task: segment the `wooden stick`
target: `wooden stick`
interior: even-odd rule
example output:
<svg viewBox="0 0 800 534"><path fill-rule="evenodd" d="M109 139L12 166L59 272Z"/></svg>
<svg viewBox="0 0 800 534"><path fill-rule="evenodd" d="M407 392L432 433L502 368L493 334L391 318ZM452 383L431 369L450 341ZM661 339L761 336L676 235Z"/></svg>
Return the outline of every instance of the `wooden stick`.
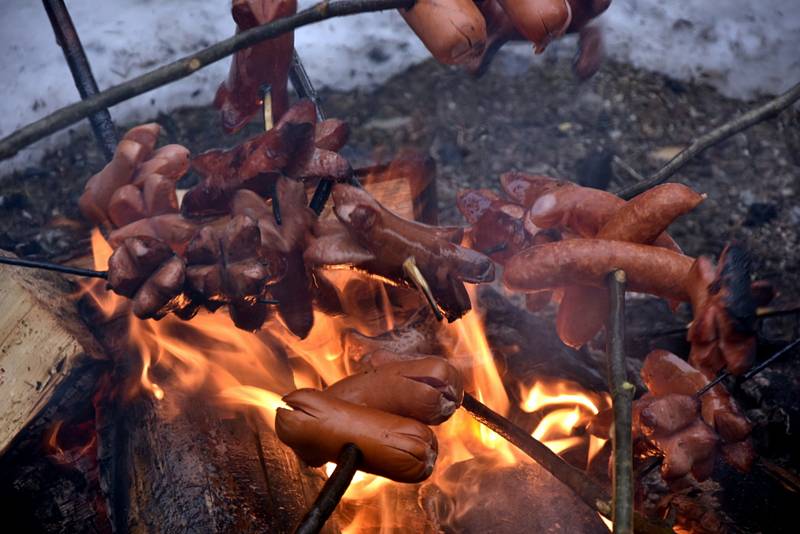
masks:
<svg viewBox="0 0 800 534"><path fill-rule="evenodd" d="M356 471L362 455L357 446L353 444L347 444L342 448L335 469L323 486L317 498L296 529L294 534L315 534L319 532L338 504L349 486Z"/></svg>
<svg viewBox="0 0 800 534"><path fill-rule="evenodd" d="M80 102L66 106L22 128L0 140L0 160L13 156L21 149L53 133L63 129L87 117L91 114L193 74L199 70L236 52L254 45L264 40L276 37L301 27L331 18L368 12L411 7L416 0L326 0L297 13L242 32L197 52L103 91Z"/></svg>
<svg viewBox="0 0 800 534"><path fill-rule="evenodd" d="M85 99L97 94L99 90L78 34L63 0L43 0L44 6L51 23L57 41L62 50L81 98ZM107 108L102 108L89 115L89 121L96 139L107 161L111 160L114 154L118 140L113 121Z"/></svg>
<svg viewBox="0 0 800 534"><path fill-rule="evenodd" d="M611 502L608 493L582 471L572 466L527 432L501 415L495 412L469 393L465 393L462 406L477 420L521 450L571 490L592 509L605 517L610 518L612 514ZM637 533L672 534L672 529L662 523L652 521L640 514L634 512L634 527Z"/></svg>
<svg viewBox="0 0 800 534"><path fill-rule="evenodd" d="M668 162L664 167L648 178L622 190L617 195L627 200L651 188L664 182L697 155L705 150L738 133L756 124L772 117L789 107L800 98L800 82L786 92L760 106L749 111L729 121L698 138Z"/></svg>
<svg viewBox="0 0 800 534"><path fill-rule="evenodd" d="M609 387L612 397L614 420L612 439L613 447L613 472L612 476L613 494L613 533L618 534L633 534L634 486L633 477L632 422L632 404L635 388L627 379L625 349L625 334L624 323L626 275L624 271L618 270L610 274L608 284L609 290L610 310L606 327L607 349L607 370Z"/></svg>

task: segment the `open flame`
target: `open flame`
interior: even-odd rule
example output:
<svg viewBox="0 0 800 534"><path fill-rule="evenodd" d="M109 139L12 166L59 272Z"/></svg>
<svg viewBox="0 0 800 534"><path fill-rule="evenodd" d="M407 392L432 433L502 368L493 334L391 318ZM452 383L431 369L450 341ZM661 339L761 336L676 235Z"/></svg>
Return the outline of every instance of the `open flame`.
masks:
<svg viewBox="0 0 800 534"><path fill-rule="evenodd" d="M356 313L333 317L316 310L313 328L306 339L299 340L273 316L257 334L238 330L226 315L201 312L188 322L169 315L159 321L138 319L130 313L128 301L107 290L103 281L95 280L84 286L84 293L91 297L106 317L118 317L127 314L131 357L138 357L138 380L124 393L130 397L143 391L164 402L199 393L227 408L255 408L273 429L276 409L283 405L280 397L296 388L325 386L347 376L351 371L343 334L344 330L354 328L370 335L392 329L396 322L384 285L350 271L336 271L325 275L341 293L354 278L372 286L375 314ZM578 385L564 381L539 381L529 387L518 384L521 401L517 406L510 398L491 352L480 313L474 309L461 319L444 327L441 334L443 346L449 347L448 359L462 371L469 391L495 411L507 415L516 409L542 417L530 433L557 453L586 445L590 461L605 442L596 438L576 435L576 431L608 404L608 399L582 390ZM432 480L454 463L480 456L506 466L530 460L502 438L477 422L465 410L458 410L450 420L435 429L440 443L440 455ZM376 501L376 506L358 507L346 533L396 523L396 484L385 479L359 472L343 498L353 502ZM92 235L95 269L105 270L112 249L96 229ZM349 301L343 293L344 307L363 305ZM329 475L335 466L329 463L325 469Z"/></svg>

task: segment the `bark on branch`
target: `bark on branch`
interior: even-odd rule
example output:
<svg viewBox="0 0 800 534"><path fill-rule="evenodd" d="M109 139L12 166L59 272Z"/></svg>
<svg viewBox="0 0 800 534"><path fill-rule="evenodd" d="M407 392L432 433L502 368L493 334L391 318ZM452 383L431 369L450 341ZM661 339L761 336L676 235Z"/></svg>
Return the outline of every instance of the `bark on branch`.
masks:
<svg viewBox="0 0 800 534"><path fill-rule="evenodd" d="M197 52L101 92L82 101L64 107L18 130L0 141L0 161L14 155L21 149L49 135L78 122L96 112L190 75L197 71L238 51L304 26L330 18L382 10L411 7L416 0L337 0L332 2L324 1L297 13L240 33Z"/></svg>
<svg viewBox="0 0 800 534"><path fill-rule="evenodd" d="M786 92L760 106L749 111L729 121L696 139L685 149L678 154L656 173L644 180L620 191L617 195L627 200L651 188L664 182L690 161L694 157L705 150L738 133L758 123L773 117L790 106L800 98L800 82Z"/></svg>

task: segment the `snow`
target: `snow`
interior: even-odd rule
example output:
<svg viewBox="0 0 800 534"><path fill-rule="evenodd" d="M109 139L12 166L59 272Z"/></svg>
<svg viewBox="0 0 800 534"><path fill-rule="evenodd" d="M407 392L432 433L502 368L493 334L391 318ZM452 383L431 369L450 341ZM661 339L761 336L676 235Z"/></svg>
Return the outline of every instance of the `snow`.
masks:
<svg viewBox="0 0 800 534"><path fill-rule="evenodd" d="M602 18L611 57L682 79L698 79L713 84L725 94L739 98L781 92L800 79L800 6L798 0L687 0L667 2L663 0L616 0ZM109 87L232 35L234 27L227 0L72 0L67 3L100 87ZM61 51L56 45L41 3L33 0L0 0L0 138L78 98ZM296 31L296 46L315 84L343 90L373 86L429 56L395 12L382 12L327 21ZM111 111L116 120L140 119L178 106L206 104L229 69L227 58L202 70L192 76L114 107ZM0 163L2 170L20 167L38 160L45 149L65 140L65 131L29 148L11 160ZM539 61L526 46L515 46L512 53L524 54L530 62ZM300 0L301 8L314 4L314 0ZM569 42L557 48L565 51Z"/></svg>

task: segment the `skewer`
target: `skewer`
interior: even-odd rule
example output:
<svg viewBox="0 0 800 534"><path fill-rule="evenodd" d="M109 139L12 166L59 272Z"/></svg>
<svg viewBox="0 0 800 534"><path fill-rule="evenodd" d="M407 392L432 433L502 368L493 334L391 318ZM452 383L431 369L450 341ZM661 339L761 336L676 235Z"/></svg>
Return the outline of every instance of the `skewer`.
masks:
<svg viewBox="0 0 800 534"><path fill-rule="evenodd" d="M265 84L259 88L259 95L262 105L262 112L263 128L265 132L273 128L274 124L273 119L271 85ZM275 221L278 226L282 225L282 220L279 201L277 193L276 187L273 183L270 193L272 203L272 210Z"/></svg>
<svg viewBox="0 0 800 534"><path fill-rule="evenodd" d="M336 468L326 481L316 499L295 530L295 534L315 534L319 532L338 504L349 486L358 467L362 454L355 444L347 444L342 449L337 460Z"/></svg>
<svg viewBox="0 0 800 534"><path fill-rule="evenodd" d="M73 267L42 261L19 258L14 257L0 256L0 264L4 264L18 267L33 268L84 277L106 279L108 278L108 271L100 271ZM257 301L262 304L280 304L278 300L264 298Z"/></svg>
<svg viewBox="0 0 800 534"><path fill-rule="evenodd" d="M402 266L404 272L412 281L418 289L425 297L435 316L438 321L443 320L444 316L426 280L416 264L415 258L411 256L404 261Z"/></svg>
<svg viewBox="0 0 800 534"><path fill-rule="evenodd" d="M740 383L750 379L774 363L784 355L800 344L800 339L799 337L758 365L741 376ZM696 392L693 396L696 400L731 375L731 373L726 370Z"/></svg>

